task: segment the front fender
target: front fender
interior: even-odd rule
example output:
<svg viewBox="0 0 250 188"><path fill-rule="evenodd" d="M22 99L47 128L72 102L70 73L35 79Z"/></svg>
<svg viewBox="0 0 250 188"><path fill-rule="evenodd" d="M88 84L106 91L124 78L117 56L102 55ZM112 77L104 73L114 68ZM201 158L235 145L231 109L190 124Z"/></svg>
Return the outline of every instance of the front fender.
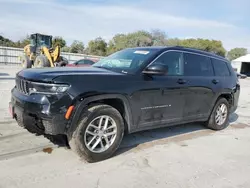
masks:
<svg viewBox="0 0 250 188"><path fill-rule="evenodd" d="M131 110L128 99L123 95L119 94L103 94L105 95L100 95L92 96L85 98L80 99L80 101L76 102L75 107L75 108L66 128L66 132L69 138L70 136L71 138L72 134L77 127L78 123L83 111L87 109L89 104L95 102L106 99L120 99L123 103L125 111L125 113L124 117L126 126L127 126L128 131L129 133L132 128L133 130L132 119L132 115Z"/></svg>

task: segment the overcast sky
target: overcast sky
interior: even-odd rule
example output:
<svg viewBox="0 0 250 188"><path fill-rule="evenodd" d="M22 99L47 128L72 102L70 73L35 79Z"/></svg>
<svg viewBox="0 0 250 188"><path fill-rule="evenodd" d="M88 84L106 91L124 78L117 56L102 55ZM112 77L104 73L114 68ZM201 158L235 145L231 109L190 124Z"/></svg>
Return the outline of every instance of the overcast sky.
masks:
<svg viewBox="0 0 250 188"><path fill-rule="evenodd" d="M209 1L197 0L105 0L25 0L0 0L0 34L12 39L17 40L25 36L34 32L38 32L57 36L61 36L66 39L69 45L74 40L81 40L86 44L90 40L100 36L107 40L112 38L115 33L125 33L135 31L141 29L145 30L160 29L166 32L168 37L191 38L197 38L198 37L211 39L222 40L224 46L227 50L234 47L247 47L250 51L250 0L211 0Z"/></svg>

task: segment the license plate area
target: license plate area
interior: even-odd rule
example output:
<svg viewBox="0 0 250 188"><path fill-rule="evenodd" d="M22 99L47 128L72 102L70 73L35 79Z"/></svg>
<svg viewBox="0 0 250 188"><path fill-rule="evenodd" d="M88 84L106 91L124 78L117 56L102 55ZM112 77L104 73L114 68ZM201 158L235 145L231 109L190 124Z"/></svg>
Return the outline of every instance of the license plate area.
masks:
<svg viewBox="0 0 250 188"><path fill-rule="evenodd" d="M11 102L9 104L9 112L12 118L14 118L14 108Z"/></svg>

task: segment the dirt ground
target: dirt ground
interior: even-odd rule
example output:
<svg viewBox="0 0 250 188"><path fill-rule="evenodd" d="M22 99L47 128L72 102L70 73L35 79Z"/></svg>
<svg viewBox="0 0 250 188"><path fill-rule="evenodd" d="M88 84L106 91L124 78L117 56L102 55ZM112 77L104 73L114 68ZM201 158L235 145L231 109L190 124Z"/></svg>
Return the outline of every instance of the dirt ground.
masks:
<svg viewBox="0 0 250 188"><path fill-rule="evenodd" d="M15 188L19 187L24 188L53 188L83 187L90 188L131 188L135 187L152 188L160 187L179 188L206 188L210 187L221 188L250 188L250 182L250 79L240 80L241 84L241 92L238 110L230 118L231 125L223 131L217 132L206 129L201 125L197 124L182 125L169 128L164 128L151 131L147 131L125 136L121 146L115 156L108 160L93 164L89 164L82 161L70 150L67 147L55 145L43 136L36 136L17 126L16 122L11 119L8 112L8 103L10 99L10 90L14 85L14 77L19 68L13 67L0 66L0 142L0 188Z"/></svg>

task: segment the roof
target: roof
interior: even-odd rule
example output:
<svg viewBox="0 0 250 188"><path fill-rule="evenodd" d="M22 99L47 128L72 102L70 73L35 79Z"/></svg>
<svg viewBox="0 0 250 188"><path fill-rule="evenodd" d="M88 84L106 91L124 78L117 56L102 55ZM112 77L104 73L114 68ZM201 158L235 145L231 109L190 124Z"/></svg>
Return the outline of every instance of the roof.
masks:
<svg viewBox="0 0 250 188"><path fill-rule="evenodd" d="M249 62L250 64L250 54L249 54L242 56L232 61L235 62Z"/></svg>
<svg viewBox="0 0 250 188"><path fill-rule="evenodd" d="M217 55L213 53L197 49L185 47L179 46L152 46L148 47L136 47L132 49L140 49L142 50L153 49L165 51L166 50L181 50L189 52L197 53L213 57L218 59L227 60L224 57Z"/></svg>
<svg viewBox="0 0 250 188"><path fill-rule="evenodd" d="M30 35L40 35L52 37L51 35L40 33L33 33Z"/></svg>

